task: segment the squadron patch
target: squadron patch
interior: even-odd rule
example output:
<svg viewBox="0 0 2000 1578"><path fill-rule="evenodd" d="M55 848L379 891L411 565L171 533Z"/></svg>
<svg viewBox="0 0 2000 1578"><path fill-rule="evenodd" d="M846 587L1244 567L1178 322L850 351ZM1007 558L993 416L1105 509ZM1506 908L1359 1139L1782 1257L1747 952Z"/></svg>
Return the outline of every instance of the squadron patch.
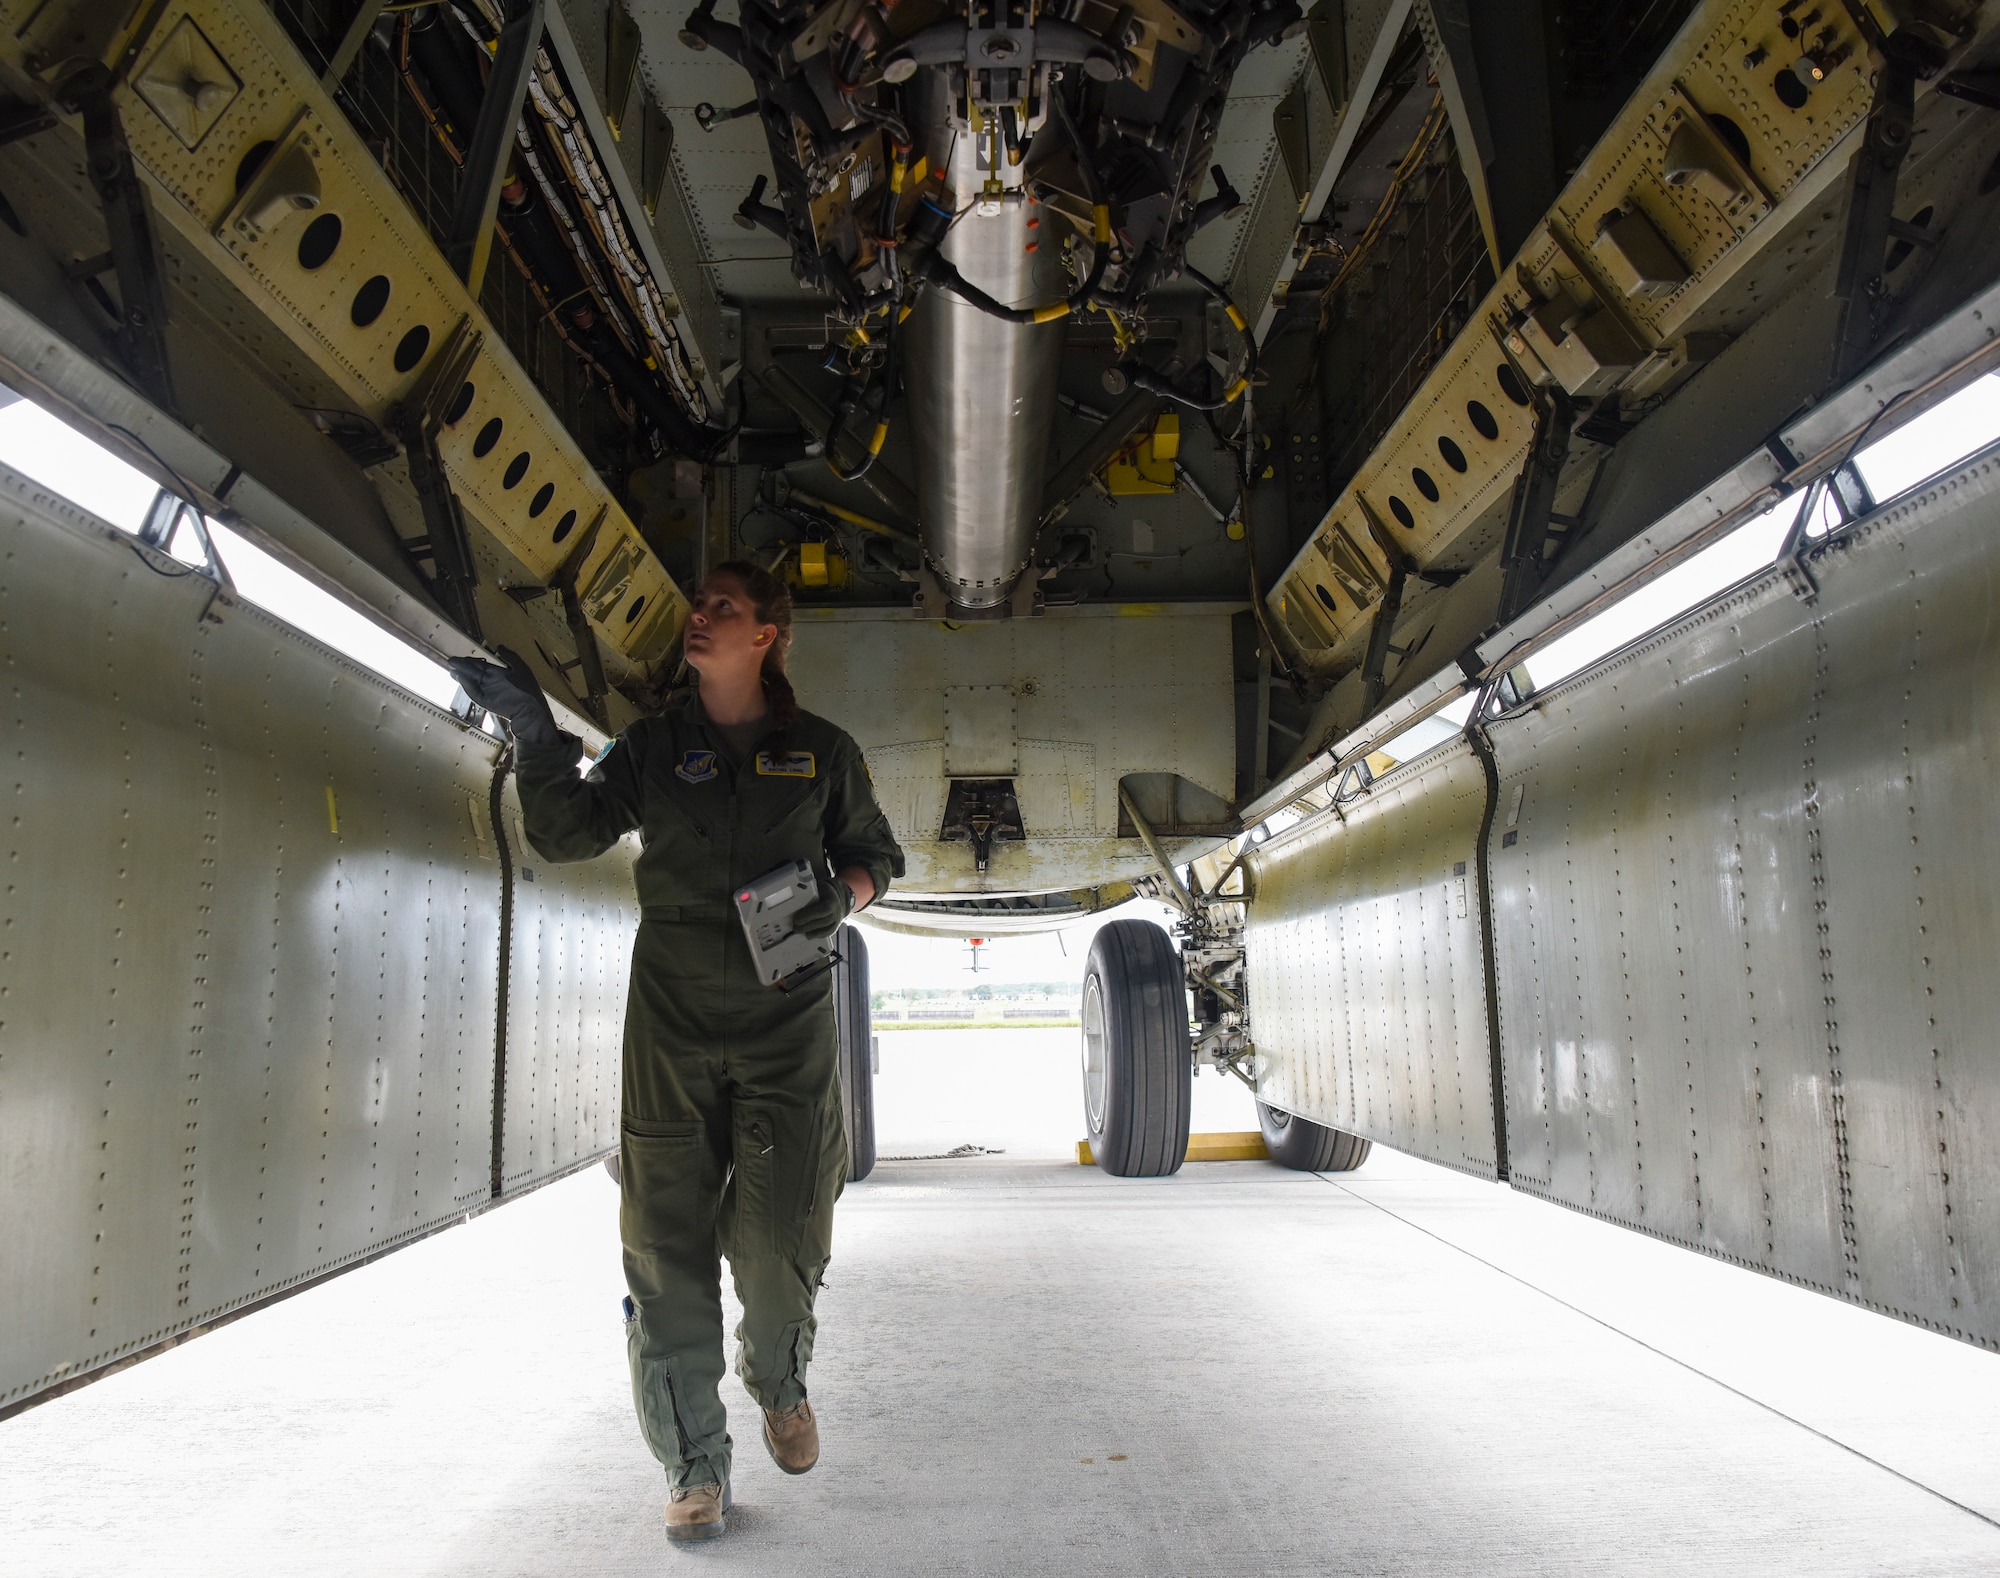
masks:
<svg viewBox="0 0 2000 1578"><path fill-rule="evenodd" d="M680 761L675 768L676 775L685 781L692 784L710 781L718 776L717 753L709 749L689 749L684 752Z"/></svg>
<svg viewBox="0 0 2000 1578"><path fill-rule="evenodd" d="M756 762L757 775L810 779L816 777L816 760L812 752L787 752L766 751L757 753Z"/></svg>

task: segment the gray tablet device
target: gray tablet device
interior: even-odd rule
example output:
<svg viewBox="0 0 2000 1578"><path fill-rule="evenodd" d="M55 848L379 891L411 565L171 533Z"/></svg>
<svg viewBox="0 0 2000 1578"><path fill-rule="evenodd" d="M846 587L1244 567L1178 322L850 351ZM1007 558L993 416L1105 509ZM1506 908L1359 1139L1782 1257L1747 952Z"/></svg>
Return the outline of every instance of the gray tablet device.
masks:
<svg viewBox="0 0 2000 1578"><path fill-rule="evenodd" d="M835 936L811 939L794 930L794 916L817 896L817 882L810 864L801 858L738 889L733 898L762 984L789 987L834 962Z"/></svg>

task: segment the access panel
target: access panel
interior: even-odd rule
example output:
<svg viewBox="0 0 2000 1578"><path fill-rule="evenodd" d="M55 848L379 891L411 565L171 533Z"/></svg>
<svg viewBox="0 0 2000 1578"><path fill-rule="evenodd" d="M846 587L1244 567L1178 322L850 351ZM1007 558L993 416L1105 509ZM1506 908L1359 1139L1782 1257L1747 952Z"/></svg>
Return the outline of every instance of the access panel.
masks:
<svg viewBox="0 0 2000 1578"><path fill-rule="evenodd" d="M1495 946L1508 1139L1515 1186L1986 1346L2000 1346L2000 983L1992 764L2000 744L2000 645L1993 640L1994 582L2000 570L2000 461L1990 452L1810 554L1801 570L1773 572L1493 728L1501 782L1492 853Z"/></svg>
<svg viewBox="0 0 2000 1578"><path fill-rule="evenodd" d="M6 890L0 901L0 1317L0 1410L447 1224L491 1201L504 852L487 817L498 744L228 595L207 578L0 470L0 661L5 663ZM504 1143L510 1189L538 1181L615 1142L616 1018L633 920L628 851L582 867L541 869L517 931L513 1091Z"/></svg>
<svg viewBox="0 0 2000 1578"><path fill-rule="evenodd" d="M1458 741L1377 781L1368 792L1271 840L1253 857L1254 901L1247 907L1246 966L1259 1098L1287 1111L1489 1179L1498 1172L1477 869L1478 842L1487 800L1487 774L1469 745Z"/></svg>

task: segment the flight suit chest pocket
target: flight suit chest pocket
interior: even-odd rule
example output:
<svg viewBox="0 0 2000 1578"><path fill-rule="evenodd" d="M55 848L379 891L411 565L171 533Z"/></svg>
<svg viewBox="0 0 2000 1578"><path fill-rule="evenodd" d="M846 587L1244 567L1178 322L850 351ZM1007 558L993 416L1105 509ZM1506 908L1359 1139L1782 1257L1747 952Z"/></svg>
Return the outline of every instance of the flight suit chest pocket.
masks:
<svg viewBox="0 0 2000 1578"><path fill-rule="evenodd" d="M811 829L816 833L823 823L831 785L823 779L805 788L788 784L760 807L757 822L765 835Z"/></svg>
<svg viewBox="0 0 2000 1578"><path fill-rule="evenodd" d="M745 1252L754 1252L753 1243L784 1259L795 1257L814 1207L822 1141L821 1126L804 1106L764 1102L742 1102L736 1106L734 1126L735 1208L731 1237Z"/></svg>

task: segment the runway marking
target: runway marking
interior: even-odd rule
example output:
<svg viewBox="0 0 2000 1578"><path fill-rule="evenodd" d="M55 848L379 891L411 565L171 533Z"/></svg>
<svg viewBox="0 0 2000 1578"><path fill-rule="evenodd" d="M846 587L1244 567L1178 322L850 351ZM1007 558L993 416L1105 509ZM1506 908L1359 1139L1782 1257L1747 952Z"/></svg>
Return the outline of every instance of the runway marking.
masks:
<svg viewBox="0 0 2000 1578"><path fill-rule="evenodd" d="M1325 1174L1315 1173L1316 1178L1483 1266L1706 1381L1996 1529L2000 1529L2000 1518L1992 1517L1891 1466L1828 1433L1658 1347L1401 1214Z"/></svg>

